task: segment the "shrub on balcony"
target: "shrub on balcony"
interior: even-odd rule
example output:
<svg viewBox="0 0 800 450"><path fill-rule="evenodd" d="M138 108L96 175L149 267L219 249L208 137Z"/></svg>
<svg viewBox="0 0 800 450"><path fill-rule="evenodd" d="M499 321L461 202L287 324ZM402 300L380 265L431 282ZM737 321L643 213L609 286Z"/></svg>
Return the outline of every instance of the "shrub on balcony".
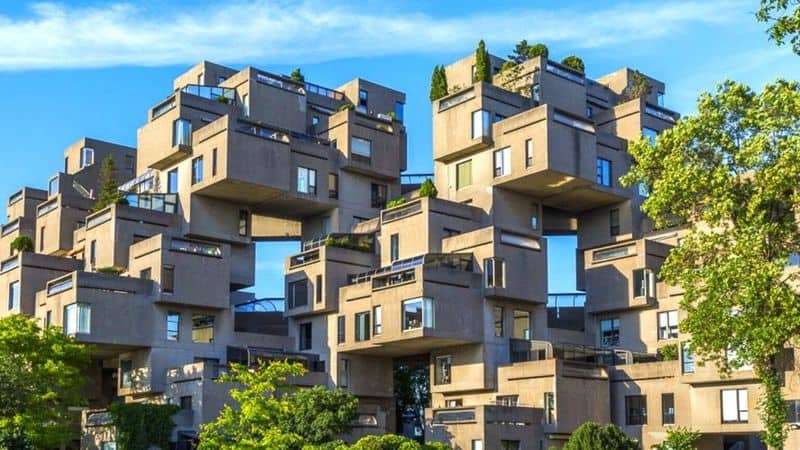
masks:
<svg viewBox="0 0 800 450"><path fill-rule="evenodd" d="M421 185L419 191L419 197L427 197L436 198L438 195L438 190L433 182L430 178L426 178Z"/></svg>
<svg viewBox="0 0 800 450"><path fill-rule="evenodd" d="M390 201L386 203L386 209L388 209L396 207L401 205L407 202L407 198L401 197Z"/></svg>
<svg viewBox="0 0 800 450"><path fill-rule="evenodd" d="M217 102L225 104L228 104L230 100L230 99L222 95L218 95L216 98Z"/></svg>
<svg viewBox="0 0 800 450"><path fill-rule="evenodd" d="M447 95L448 93L448 86L444 66L438 65L434 67L431 79L431 84L429 98L432 102Z"/></svg>
<svg viewBox="0 0 800 450"><path fill-rule="evenodd" d="M100 192L98 196L98 200L92 208L92 212L97 212L111 205L118 204L128 204L127 200L118 188L116 162L111 154L104 159L100 173Z"/></svg>
<svg viewBox="0 0 800 450"><path fill-rule="evenodd" d="M343 248L365 252L371 252L372 250L371 246L367 244L355 241L350 238L346 236L341 237L337 238L332 236L328 236L324 242L325 246Z"/></svg>
<svg viewBox="0 0 800 450"><path fill-rule="evenodd" d="M548 57L549 53L548 47L544 44L540 43L533 45L529 45L526 40L521 40L515 47L512 54L508 55L509 62L512 62L518 64L533 58L541 56Z"/></svg>
<svg viewBox="0 0 800 450"><path fill-rule="evenodd" d="M337 111L342 111L351 110L355 108L353 104L348 102L349 103L345 103L340 106Z"/></svg>
<svg viewBox="0 0 800 450"><path fill-rule="evenodd" d="M110 266L108 267L104 267L96 269L97 274L98 273L105 274L114 275L118 276L125 272L126 269L121 267L115 266Z"/></svg>
<svg viewBox="0 0 800 450"><path fill-rule="evenodd" d="M581 73L585 73L585 65L582 59L575 55L571 55L564 58L561 62L561 64Z"/></svg>
<svg viewBox="0 0 800 450"><path fill-rule="evenodd" d="M486 49L484 40L480 40L475 52L475 67L473 77L473 82L491 82L491 67L489 54Z"/></svg>
<svg viewBox="0 0 800 450"><path fill-rule="evenodd" d="M649 95L652 90L652 85L649 79L643 74L637 70L632 73L631 80L623 93L623 99L626 101L637 99Z"/></svg>
<svg viewBox="0 0 800 450"><path fill-rule="evenodd" d="M171 405L135 403L113 403L108 407L116 432L116 440L119 450L146 450L154 446L164 449L170 448L170 438L175 425L171 417L178 413L179 409L178 405Z"/></svg>
<svg viewBox="0 0 800 450"><path fill-rule="evenodd" d="M660 360L667 361L673 361L678 359L678 344L668 344L662 346L657 349L657 353Z"/></svg>
<svg viewBox="0 0 800 450"><path fill-rule="evenodd" d="M296 82L303 83L304 81L304 76L302 73L300 68L298 67L293 70L290 75L291 80L292 80Z"/></svg>
<svg viewBox="0 0 800 450"><path fill-rule="evenodd" d="M34 251L34 243L30 237L24 235L20 235L13 240L10 245L12 252L30 252Z"/></svg>

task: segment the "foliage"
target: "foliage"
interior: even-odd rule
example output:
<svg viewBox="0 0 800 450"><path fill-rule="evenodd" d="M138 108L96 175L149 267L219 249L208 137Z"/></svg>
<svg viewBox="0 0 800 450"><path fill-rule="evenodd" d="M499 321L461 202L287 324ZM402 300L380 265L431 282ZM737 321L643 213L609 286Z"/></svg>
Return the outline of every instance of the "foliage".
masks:
<svg viewBox="0 0 800 450"><path fill-rule="evenodd" d="M451 450L450 446L440 443L435 443L421 444L415 441L405 437L390 434L380 436L370 435L361 439L355 444L349 447L349 450ZM342 447L343 450L348 447Z"/></svg>
<svg viewBox="0 0 800 450"><path fill-rule="evenodd" d="M688 314L680 325L682 332L691 333L693 347L700 358L716 363L723 375L750 362L764 386L760 409L765 428L762 438L770 447L781 448L785 438L785 411L779 383L784 347L800 334L800 297L795 290L799 272L785 270L790 254L800 246L800 235L795 216L800 206L800 91L798 83L779 80L757 94L746 86L730 81L722 83L714 94L705 93L699 97L697 115L682 119L674 128L662 132L654 146L646 139L631 143L629 150L636 163L621 180L628 185L643 182L652 189L642 208L660 227L677 220L690 225L683 243L671 251L659 275L666 283L684 288L681 306Z"/></svg>
<svg viewBox="0 0 800 450"><path fill-rule="evenodd" d="M533 58L541 56L548 57L549 53L548 47L544 44L540 43L533 45L528 44L527 40L521 40L515 47L512 54L508 55L509 62L519 64Z"/></svg>
<svg viewBox="0 0 800 450"><path fill-rule="evenodd" d="M402 363L396 365L394 369L394 391L397 407L397 413L400 418L405 414L409 414L413 415L415 422L421 426L424 422L424 411L430 404L431 399L429 366L424 363L410 364L412 363Z"/></svg>
<svg viewBox="0 0 800 450"><path fill-rule="evenodd" d="M769 27L767 31L771 39L779 45L783 45L787 40L791 43L794 53L800 55L800 5L797 1L791 2L788 0L761 0L759 10L756 14L756 18L761 22L770 23Z"/></svg>
<svg viewBox="0 0 800 450"><path fill-rule="evenodd" d="M438 190L433 182L430 178L426 178L421 184L419 190L419 197L427 197L436 198L438 195Z"/></svg>
<svg viewBox="0 0 800 450"><path fill-rule="evenodd" d="M96 269L96 272L104 274L115 275L119 276L120 275L125 272L126 269L122 267L114 266L107 266L109 267L104 267Z"/></svg>
<svg viewBox="0 0 800 450"><path fill-rule="evenodd" d="M397 122L399 120L395 111L390 111L385 115L388 116L393 122Z"/></svg>
<svg viewBox="0 0 800 450"><path fill-rule="evenodd" d="M112 155L109 155L104 159L100 173L100 192L97 201L93 207L91 212L96 212L102 210L111 205L118 204L127 204L127 200L118 189L116 176L117 174L116 164Z"/></svg>
<svg viewBox="0 0 800 450"><path fill-rule="evenodd" d="M326 246L344 248L365 252L372 252L372 247L368 244L356 241L346 236L339 237L329 236L325 238L324 245Z"/></svg>
<svg viewBox="0 0 800 450"><path fill-rule="evenodd" d="M9 426L0 428L0 449L9 450L35 450L35 448L26 435L23 429L18 426L11 425Z"/></svg>
<svg viewBox="0 0 800 450"><path fill-rule="evenodd" d="M681 427L670 429L667 430L667 439L663 442L654 447L654 450L696 450L694 443L701 437L700 433Z"/></svg>
<svg viewBox="0 0 800 450"><path fill-rule="evenodd" d="M586 422L574 431L565 445L562 450L640 450L641 448L638 442L627 437L620 428L613 424L599 425L593 422Z"/></svg>
<svg viewBox="0 0 800 450"><path fill-rule="evenodd" d="M303 83L305 80L304 76L302 73L300 68L298 67L293 70L290 74L290 79L296 82Z"/></svg>
<svg viewBox="0 0 800 450"><path fill-rule="evenodd" d="M473 82L491 82L491 66L489 54L486 49L484 41L480 40L475 52L475 71L473 75Z"/></svg>
<svg viewBox="0 0 800 450"><path fill-rule="evenodd" d="M666 361L672 361L677 360L679 355L678 344L674 343L672 344L668 344L661 346L657 349L657 353L661 360Z"/></svg>
<svg viewBox="0 0 800 450"><path fill-rule="evenodd" d="M344 103L339 107L337 111L341 112L340 111L352 110L356 107L351 103L348 102Z"/></svg>
<svg viewBox="0 0 800 450"><path fill-rule="evenodd" d="M561 64L581 73L585 73L585 65L583 61L579 56L571 55L564 58L561 62Z"/></svg>
<svg viewBox="0 0 800 450"><path fill-rule="evenodd" d="M148 450L152 445L164 449L170 448L170 438L175 425L172 418L179 410L178 405L164 404L126 403L113 403L108 407L116 432L116 440L119 450Z"/></svg>
<svg viewBox="0 0 800 450"><path fill-rule="evenodd" d="M11 251L22 252L31 252L35 250L34 244L31 238L24 235L20 235L13 240L10 245Z"/></svg>
<svg viewBox="0 0 800 450"><path fill-rule="evenodd" d="M645 97L652 91L652 85L649 79L639 71L635 70L632 74L631 81L623 93L623 98L627 101Z"/></svg>
<svg viewBox="0 0 800 450"><path fill-rule="evenodd" d="M76 417L68 411L69 407L83 405L81 389L86 380L84 373L89 364L89 349L63 334L59 328L52 327L44 329L39 327L36 320L20 315L11 315L0 320L0 387L0 437L18 442L29 442L34 448L53 448L69 441L73 433L71 426Z"/></svg>
<svg viewBox="0 0 800 450"><path fill-rule="evenodd" d="M403 197L399 197L399 198L389 201L386 205L386 209L388 209L396 207L401 205L407 203L407 199Z"/></svg>
<svg viewBox="0 0 800 450"><path fill-rule="evenodd" d="M229 103L230 99L222 95L220 95L216 97L217 102L220 103L226 104Z"/></svg>
<svg viewBox="0 0 800 450"><path fill-rule="evenodd" d="M230 372L220 377L220 383L235 383L238 387L231 390L231 396L238 404L238 409L226 404L216 420L204 426L200 434L199 450L267 449L301 450L306 444L321 444L336 434L349 432L351 422L357 418L357 400L349 393L318 388L299 390L287 382L287 378L305 375L306 371L300 363L274 362L270 364L264 363L253 369L240 365L233 364Z"/></svg>
<svg viewBox="0 0 800 450"><path fill-rule="evenodd" d="M448 93L448 88L446 74L444 66L438 65L434 67L431 79L431 84L429 97L430 101L434 101L447 95Z"/></svg>

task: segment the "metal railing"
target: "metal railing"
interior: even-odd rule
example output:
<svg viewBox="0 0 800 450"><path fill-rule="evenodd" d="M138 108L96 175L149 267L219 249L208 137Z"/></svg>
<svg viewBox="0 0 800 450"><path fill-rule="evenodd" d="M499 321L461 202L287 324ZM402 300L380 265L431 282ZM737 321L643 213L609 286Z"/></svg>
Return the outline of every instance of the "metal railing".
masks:
<svg viewBox="0 0 800 450"><path fill-rule="evenodd" d="M248 134L288 144L290 141L290 137L286 132L262 126L252 124L242 123L240 122L236 129L238 131Z"/></svg>
<svg viewBox="0 0 800 450"><path fill-rule="evenodd" d="M415 200L387 210L386 210L381 213L381 221L384 223L403 218L417 213L422 210L421 201L419 200Z"/></svg>
<svg viewBox="0 0 800 450"><path fill-rule="evenodd" d="M275 87L302 95L305 95L305 88L301 87L303 84L286 79L279 75L276 75L265 72L258 72L256 75L256 81Z"/></svg>
<svg viewBox="0 0 800 450"><path fill-rule="evenodd" d="M170 97L170 98L153 108L151 112L151 121L157 118L175 107L176 105L175 96Z"/></svg>
<svg viewBox="0 0 800 450"><path fill-rule="evenodd" d="M309 251L324 246L347 248L371 253L374 249L374 235L370 234L346 233L333 233L326 236L303 242L302 247L302 252Z"/></svg>
<svg viewBox="0 0 800 450"><path fill-rule="evenodd" d="M407 270L422 265L433 268L440 267L469 272L473 272L473 257L471 253L455 253L451 254L428 254L406 259L395 261L392 265L353 275L348 276L348 285L358 284L370 281L374 278L382 275Z"/></svg>
<svg viewBox="0 0 800 450"><path fill-rule="evenodd" d="M582 85L585 84L585 76L564 67L560 66L548 61L546 67L546 71L553 74L568 80Z"/></svg>
<svg viewBox="0 0 800 450"><path fill-rule="evenodd" d="M131 193L126 195L128 205L132 207L174 214L178 213L178 195L173 193L163 194L165 193Z"/></svg>
<svg viewBox="0 0 800 450"><path fill-rule="evenodd" d="M316 94L336 100L340 100L344 99L344 95L342 92L332 89L328 88L309 82L305 82L305 89L307 93L312 93Z"/></svg>
<svg viewBox="0 0 800 450"><path fill-rule="evenodd" d="M294 267L305 264L313 262L318 261L320 257L319 251L312 251L314 252L303 253L295 255L290 258L290 267Z"/></svg>
<svg viewBox="0 0 800 450"><path fill-rule="evenodd" d="M236 93L235 89L215 86L189 84L181 89L181 92L226 104L236 104Z"/></svg>
<svg viewBox="0 0 800 450"><path fill-rule="evenodd" d="M401 180L401 184L420 184L427 179L433 180L434 174L432 173L407 173L405 174L401 174L400 178Z"/></svg>

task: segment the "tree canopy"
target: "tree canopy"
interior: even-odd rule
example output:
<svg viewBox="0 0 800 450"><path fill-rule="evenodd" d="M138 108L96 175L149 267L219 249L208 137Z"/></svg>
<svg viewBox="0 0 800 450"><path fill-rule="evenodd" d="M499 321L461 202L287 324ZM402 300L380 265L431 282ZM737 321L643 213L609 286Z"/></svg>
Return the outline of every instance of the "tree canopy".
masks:
<svg viewBox="0 0 800 450"><path fill-rule="evenodd" d="M637 99L649 95L652 90L652 85L649 79L639 71L635 70L632 74L630 82L623 93L623 97L627 100Z"/></svg>
<svg viewBox="0 0 800 450"><path fill-rule="evenodd" d="M290 78L294 81L303 83L302 82L305 80L300 68L298 68L300 67L296 68L290 73Z"/></svg>
<svg viewBox="0 0 800 450"><path fill-rule="evenodd" d="M118 204L125 204L127 201L120 191L117 184L117 170L115 161L112 155L108 155L103 161L100 173L100 190L97 201L92 209L93 213L99 211L111 205Z"/></svg>
<svg viewBox="0 0 800 450"><path fill-rule="evenodd" d="M433 70L431 80L431 84L429 97L430 101L434 101L447 95L448 93L448 86L444 66L436 65Z"/></svg>
<svg viewBox="0 0 800 450"><path fill-rule="evenodd" d="M489 54L486 48L484 40L480 40L475 52L475 67L473 77L473 82L478 82L482 81L487 82L491 82L491 64Z"/></svg>
<svg viewBox="0 0 800 450"><path fill-rule="evenodd" d="M515 47L511 54L507 58L514 63L519 64L530 59L541 56L548 57L549 53L548 47L544 44L540 43L533 45L528 44L527 40L521 40Z"/></svg>
<svg viewBox="0 0 800 450"><path fill-rule="evenodd" d="M574 431L565 445L562 450L642 450L638 442L627 437L620 428L612 424L607 424L603 426L593 422L586 422Z"/></svg>
<svg viewBox="0 0 800 450"><path fill-rule="evenodd" d="M780 45L784 45L787 41L791 43L794 53L800 55L800 2L787 0L761 0L759 9L756 14L758 20L769 24L768 32L770 39Z"/></svg>
<svg viewBox="0 0 800 450"><path fill-rule="evenodd" d="M564 58L560 63L572 69L581 73L585 73L585 65L583 61L579 56L571 55Z"/></svg>
<svg viewBox="0 0 800 450"><path fill-rule="evenodd" d="M700 433L695 432L686 428L680 427L667 429L667 439L661 443L655 446L653 450L696 450L694 443L701 437Z"/></svg>
<svg viewBox="0 0 800 450"><path fill-rule="evenodd" d="M663 131L653 144L645 139L631 143L628 150L636 163L622 180L627 185L642 182L651 190L641 209L655 220L656 227L666 227L678 223L688 224L687 234L680 245L670 252L659 274L664 281L685 290L680 305L688 314L679 326L682 332L691 333L693 349L702 359L716 363L723 375L750 363L765 387L759 410L767 430L762 434L764 442L774 448L782 448L785 437L785 409L780 386L784 350L800 333L800 298L796 290L798 267L787 267L790 256L800 245L800 233L796 217L800 210L800 91L798 83L780 80L766 86L759 95L743 84L727 81L719 85L715 93L704 93L699 97L697 114L680 120L673 128Z"/></svg>
<svg viewBox="0 0 800 450"><path fill-rule="evenodd" d="M76 417L68 408L83 406L82 389L86 381L85 371L89 364L89 349L63 334L60 328L40 328L35 320L21 315L11 315L0 320L0 387L0 443L0 448L25 448L29 446L35 448L53 448L69 441L73 433L71 426Z"/></svg>

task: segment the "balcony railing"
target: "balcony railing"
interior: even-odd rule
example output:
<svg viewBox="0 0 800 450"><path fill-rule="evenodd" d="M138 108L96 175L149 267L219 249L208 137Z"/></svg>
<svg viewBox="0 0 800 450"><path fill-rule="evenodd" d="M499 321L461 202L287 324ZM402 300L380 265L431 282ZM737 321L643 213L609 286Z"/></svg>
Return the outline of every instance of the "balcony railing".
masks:
<svg viewBox="0 0 800 450"><path fill-rule="evenodd" d="M296 255L292 256L290 260L290 267L294 267L317 261L319 260L320 256L319 251L314 251L312 252L303 253Z"/></svg>
<svg viewBox="0 0 800 450"><path fill-rule="evenodd" d="M470 89L469 91L461 93L440 101L439 106L439 110L440 112L456 105L470 100L475 98L476 96L474 89Z"/></svg>
<svg viewBox="0 0 800 450"><path fill-rule="evenodd" d="M47 289L47 296L53 295L70 290L73 286L73 280L71 275L67 276L69 277L60 280L56 280L48 284Z"/></svg>
<svg viewBox="0 0 800 450"><path fill-rule="evenodd" d="M337 100L343 100L345 95L341 92L333 89L328 88L308 82L305 82L305 86L306 92L316 94Z"/></svg>
<svg viewBox="0 0 800 450"><path fill-rule="evenodd" d="M226 104L236 104L236 93L235 89L213 86L190 84L182 88L181 91L188 94Z"/></svg>
<svg viewBox="0 0 800 450"><path fill-rule="evenodd" d="M0 273L4 273L11 270L16 269L19 265L19 257L15 255L11 258L4 261L0 265Z"/></svg>
<svg viewBox="0 0 800 450"><path fill-rule="evenodd" d="M282 89L302 95L305 95L305 88L296 82L282 78L283 77L265 72L259 72L255 75L258 82Z"/></svg>
<svg viewBox="0 0 800 450"><path fill-rule="evenodd" d="M334 233L323 237L308 241L303 242L302 247L303 252L309 251L324 246L346 248L371 253L374 251L374 235L370 234L338 233Z"/></svg>
<svg viewBox="0 0 800 450"><path fill-rule="evenodd" d="M256 136L288 144L290 141L289 134L282 131L258 125L240 122L237 127L237 131Z"/></svg>
<svg viewBox="0 0 800 450"><path fill-rule="evenodd" d="M428 254L411 258L396 261L392 265L359 274L349 276L348 283L350 285L358 284L370 281L374 278L382 275L407 270L422 265L433 268L445 268L469 272L473 272L473 256L469 253L454 253L452 254Z"/></svg>
<svg viewBox="0 0 800 450"><path fill-rule="evenodd" d="M179 239L172 239L170 245L170 250L179 252L195 254L205 256L220 258L222 257L222 251L220 247L216 245Z"/></svg>
<svg viewBox="0 0 800 450"><path fill-rule="evenodd" d="M22 200L23 196L23 191L21 190L9 197L8 204L10 206Z"/></svg>
<svg viewBox="0 0 800 450"><path fill-rule="evenodd" d="M0 233L3 237L13 232L18 230L20 226L20 219L13 220L15 221L9 223L2 226L2 230Z"/></svg>
<svg viewBox="0 0 800 450"><path fill-rule="evenodd" d="M392 273L372 278L372 289L380 289L386 287L413 282L416 277L414 268L406 271Z"/></svg>
<svg viewBox="0 0 800 450"><path fill-rule="evenodd" d="M110 210L108 210L101 214L95 215L87 219L86 226L87 230L95 227L101 224L111 220L112 214Z"/></svg>
<svg viewBox="0 0 800 450"><path fill-rule="evenodd" d="M651 105L646 105L645 112L647 114L668 122L672 123L676 123L677 119L676 114L661 109Z"/></svg>
<svg viewBox="0 0 800 450"><path fill-rule="evenodd" d="M537 361L550 359L554 356L554 351L552 343L545 341L534 341L518 339L511 339L509 348L510 350L510 360L512 363L532 361Z"/></svg>
<svg viewBox="0 0 800 450"><path fill-rule="evenodd" d="M553 74L563 78L581 85L585 84L585 76L583 75L560 66L556 65L549 61L546 66L546 71Z"/></svg>
<svg viewBox="0 0 800 450"><path fill-rule="evenodd" d="M41 217L54 210L58 208L58 202L57 200L53 200L43 205L39 206L37 213L37 217Z"/></svg>
<svg viewBox="0 0 800 450"><path fill-rule="evenodd" d="M422 210L421 202L419 199L382 212L381 219L382 223L385 223L396 220L416 214Z"/></svg>
<svg viewBox="0 0 800 450"><path fill-rule="evenodd" d="M151 121L157 118L175 107L176 105L175 96L170 97L170 98L153 108L151 114Z"/></svg>
<svg viewBox="0 0 800 450"><path fill-rule="evenodd" d="M178 194L148 193L140 193L142 194L131 193L126 196L128 203L131 207L163 212L171 214L176 214L178 210Z"/></svg>

